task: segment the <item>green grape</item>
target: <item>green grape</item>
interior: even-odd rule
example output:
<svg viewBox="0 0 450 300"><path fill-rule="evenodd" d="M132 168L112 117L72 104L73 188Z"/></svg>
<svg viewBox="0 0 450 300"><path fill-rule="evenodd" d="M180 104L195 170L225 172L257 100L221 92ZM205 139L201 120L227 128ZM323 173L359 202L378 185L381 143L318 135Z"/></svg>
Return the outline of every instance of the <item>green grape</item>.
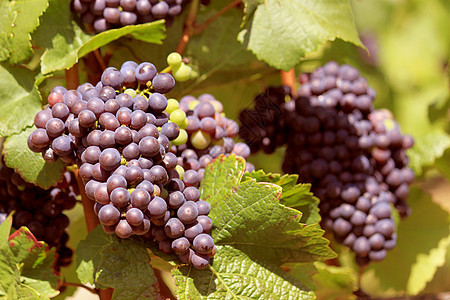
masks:
<svg viewBox="0 0 450 300"><path fill-rule="evenodd" d="M166 111L170 114L175 110L179 108L179 102L175 99L171 98L167 100L167 104Z"/></svg>
<svg viewBox="0 0 450 300"><path fill-rule="evenodd" d="M188 127L189 123L188 119L186 118L183 123L184 124L181 124L178 126L182 129L186 129Z"/></svg>
<svg viewBox="0 0 450 300"><path fill-rule="evenodd" d="M182 179L185 171L183 167L179 165L178 164L175 168L175 169L179 175L179 178Z"/></svg>
<svg viewBox="0 0 450 300"><path fill-rule="evenodd" d="M190 110L194 110L194 109L200 102L198 100L195 100L191 101L188 105L188 106Z"/></svg>
<svg viewBox="0 0 450 300"><path fill-rule="evenodd" d="M186 131L184 129L180 129L180 131L178 137L174 140L171 142L175 145L178 146L182 145L186 143L188 139L188 135Z"/></svg>
<svg viewBox="0 0 450 300"><path fill-rule="evenodd" d="M194 79L198 77L199 75L199 73L197 71L193 70L192 69L190 76L191 79Z"/></svg>
<svg viewBox="0 0 450 300"><path fill-rule="evenodd" d="M180 126L180 125L184 124L186 117L186 113L183 111L179 109L176 109L170 113L170 121L174 122L175 123Z"/></svg>
<svg viewBox="0 0 450 300"><path fill-rule="evenodd" d="M191 67L183 63L180 64L180 65L173 68L172 76L173 74L173 76L176 80L181 82L186 81L191 78L190 77L190 76L192 69Z"/></svg>
<svg viewBox="0 0 450 300"><path fill-rule="evenodd" d="M133 98L137 96L135 95L137 95L135 90L133 89L129 89L131 88L127 89L124 91L124 93L129 95Z"/></svg>
<svg viewBox="0 0 450 300"><path fill-rule="evenodd" d="M209 134L205 133L200 130L198 130L192 134L190 139L192 146L193 146L197 149L202 150L206 148L210 145L211 141L211 138Z"/></svg>
<svg viewBox="0 0 450 300"><path fill-rule="evenodd" d="M167 63L172 67L180 65L182 62L182 57L179 53L175 52L171 52L167 57Z"/></svg>

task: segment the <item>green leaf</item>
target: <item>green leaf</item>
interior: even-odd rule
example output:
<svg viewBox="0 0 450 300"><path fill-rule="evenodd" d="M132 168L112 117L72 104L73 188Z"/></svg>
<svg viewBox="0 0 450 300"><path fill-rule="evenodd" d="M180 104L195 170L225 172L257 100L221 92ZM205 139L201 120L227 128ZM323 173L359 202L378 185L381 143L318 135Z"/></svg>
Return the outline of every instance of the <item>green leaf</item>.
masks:
<svg viewBox="0 0 450 300"><path fill-rule="evenodd" d="M253 178L258 182L269 182L277 185L282 188L282 193L280 199L280 203L288 207L294 208L302 212L302 217L300 221L302 223L308 224L319 223L321 219L318 206L320 200L310 192L311 184L297 184L298 175L290 175L288 174L284 175L268 173L266 174L263 170L259 170L249 173L245 173L242 180L243 181L249 178Z"/></svg>
<svg viewBox="0 0 450 300"><path fill-rule="evenodd" d="M178 287L177 296L181 299L199 299L203 298L210 299L315 299L314 293L305 286L301 282L279 268L275 265L254 260L245 253L230 246L218 246L213 265L206 269L202 270L197 270L191 266L185 266L174 269L172 273L175 278Z"/></svg>
<svg viewBox="0 0 450 300"><path fill-rule="evenodd" d="M41 154L33 152L28 148L27 141L28 136L34 131L35 127L33 127L25 130L19 134L8 137L4 143L3 152L6 166L13 169L22 176L23 179L45 189L47 189L52 186L61 179L62 174L65 168L65 163L60 160L54 163L49 163L44 161Z"/></svg>
<svg viewBox="0 0 450 300"><path fill-rule="evenodd" d="M140 25L126 26L119 29L114 29L92 36L84 32L72 18L67 16L72 16L70 9L70 0L49 0L49 7L41 18L41 25L33 35L33 40L40 46L46 49L41 58L41 70L44 75L58 70L67 69L74 65L79 59L88 53L105 45L125 35L129 34L138 39L151 43L160 43L165 36L164 33L165 27L163 21L154 22Z"/></svg>
<svg viewBox="0 0 450 300"><path fill-rule="evenodd" d="M0 13L2 17L0 19L0 45L2 45L0 48L0 61L4 61L10 56L11 52L11 41L13 37L12 28L13 30L13 24L17 14L17 12L12 9L11 1L7 0L0 0Z"/></svg>
<svg viewBox="0 0 450 300"><path fill-rule="evenodd" d="M350 268L330 266L320 262L316 262L315 265L319 272L312 277L317 286L317 291L316 293L319 299L357 299L352 293L358 289L357 276L354 270Z"/></svg>
<svg viewBox="0 0 450 300"><path fill-rule="evenodd" d="M431 281L433 278L437 269L445 264L445 260L447 251L450 245L450 235L441 240L436 248L432 249L428 254L419 254L416 262L412 267L410 276L408 280L407 286L407 290L409 294L415 295L421 292L425 287L427 282Z"/></svg>
<svg viewBox="0 0 450 300"><path fill-rule="evenodd" d="M25 127L33 125L35 115L41 108L41 97L37 88L34 84L34 73L22 67L13 67L2 64L0 66L0 90L0 136L9 136L21 132Z"/></svg>
<svg viewBox="0 0 450 300"><path fill-rule="evenodd" d="M398 240L397 245L393 250L389 251L386 259L381 262L369 267L362 278L361 287L368 294L379 295L381 291L385 291L386 296L398 294L404 291L420 293L419 288L424 288L426 283L433 277L438 265L440 264L440 257L442 253L441 243L450 235L450 221L448 213L441 208L438 204L434 203L430 197L418 188L412 188L408 201L413 213L407 218L400 222L398 228ZM423 280L423 285L415 287L409 286L416 283ZM431 263L424 263L427 259Z"/></svg>
<svg viewBox="0 0 450 300"><path fill-rule="evenodd" d="M416 174L421 174L423 169L421 168L434 165L437 159L443 156L445 150L450 147L450 135L444 132L437 130L430 132L426 135L415 137L415 146L408 151L408 156L410 160L410 165Z"/></svg>
<svg viewBox="0 0 450 300"><path fill-rule="evenodd" d="M318 1L290 0L281 1L275 0L268 0L257 5L256 10L252 13L255 3L254 1L245 1L252 6L248 10L252 15L246 17L246 28L239 33L238 40L242 43L260 59L279 69L288 70L295 66L305 54L316 50L321 45L327 41L339 38L345 41L351 42L360 47L364 47L359 39L348 0L322 0Z"/></svg>
<svg viewBox="0 0 450 300"><path fill-rule="evenodd" d="M269 183L259 183L249 176L245 175L245 181L239 182L244 173L244 160L233 155L226 157L222 155L206 168L201 188L202 198L207 200L211 205L210 217L215 225L212 234L218 250L208 270L197 271L190 267L182 267L173 271L178 287L177 294L180 299L195 298L222 299L226 298L243 299L276 299L292 293L292 298L314 298L309 286L285 272L280 266L288 262L303 262L310 263L317 260L324 260L335 256L328 246L328 241L322 237L323 232L316 224L308 225L300 223L301 212L280 204L282 187Z"/></svg>
<svg viewBox="0 0 450 300"><path fill-rule="evenodd" d="M79 243L76 253L77 257L77 273L81 282L94 284L98 287L110 287L114 288L113 299L131 299L152 298L156 291L156 284L157 280L150 263L150 256L146 249L144 244L132 239L121 239L115 235L110 235L106 234L100 225L87 236L87 238Z"/></svg>
<svg viewBox="0 0 450 300"><path fill-rule="evenodd" d="M59 276L53 269L55 261L55 255L54 251L45 252L47 245L43 242L38 242L32 234L26 227L22 227L13 233L9 238L5 239L5 233L9 233L11 226L12 220L11 216L0 226L0 236L1 240L0 249L0 293L7 294L10 299L48 299L55 296L60 292L56 289Z"/></svg>
<svg viewBox="0 0 450 300"><path fill-rule="evenodd" d="M48 0L29 0L25 1L12 1L12 9L17 13L12 30L13 37L11 40L11 56L9 60L12 63L17 63L22 61L29 57L32 53L31 37L31 33L36 29L39 24L39 18L48 6Z"/></svg>

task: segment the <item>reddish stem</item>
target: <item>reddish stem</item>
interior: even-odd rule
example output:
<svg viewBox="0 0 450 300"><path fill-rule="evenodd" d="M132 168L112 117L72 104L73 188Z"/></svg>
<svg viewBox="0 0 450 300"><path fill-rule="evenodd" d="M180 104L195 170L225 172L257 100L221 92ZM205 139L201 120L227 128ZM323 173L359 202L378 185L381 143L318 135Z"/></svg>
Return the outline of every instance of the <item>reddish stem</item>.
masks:
<svg viewBox="0 0 450 300"><path fill-rule="evenodd" d="M78 65L77 63L74 65L69 69L65 70L65 74L66 88L69 89L75 89L78 87L79 83L79 78Z"/></svg>
<svg viewBox="0 0 450 300"><path fill-rule="evenodd" d="M295 88L296 82L295 70L293 67L291 70L287 71L281 71L281 76L282 84L290 87L291 88L291 92L294 97L297 95L296 86Z"/></svg>
<svg viewBox="0 0 450 300"><path fill-rule="evenodd" d="M210 24L211 23L219 17L234 7L238 5L243 1L241 0L235 0L224 7L218 12L200 25L196 26L195 33L195 34L199 34L205 30Z"/></svg>
<svg viewBox="0 0 450 300"><path fill-rule="evenodd" d="M100 224L94 210L94 206L95 202L89 199L86 194L85 190L84 185L80 177L77 168L74 172L76 177L81 197L87 228L88 233L90 232ZM99 295L101 300L111 300L112 296L114 290L112 288L108 288L103 290L99 290Z"/></svg>
<svg viewBox="0 0 450 300"><path fill-rule="evenodd" d="M194 31L194 25L198 8L199 4L199 0L195 0L191 2L190 10L186 19L183 33L175 51L181 54L182 54L186 47L188 43L191 36L193 35Z"/></svg>

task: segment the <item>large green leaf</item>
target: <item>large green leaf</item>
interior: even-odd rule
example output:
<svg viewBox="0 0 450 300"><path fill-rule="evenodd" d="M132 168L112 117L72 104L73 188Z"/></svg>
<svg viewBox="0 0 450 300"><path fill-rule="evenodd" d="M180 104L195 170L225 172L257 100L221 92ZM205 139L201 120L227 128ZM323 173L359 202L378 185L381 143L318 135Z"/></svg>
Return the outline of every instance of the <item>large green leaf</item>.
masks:
<svg viewBox="0 0 450 300"><path fill-rule="evenodd" d="M0 0L0 13L2 17L0 19L0 61L4 61L10 56L11 52L11 41L13 36L12 32L13 24L17 14L17 12L12 9L10 0Z"/></svg>
<svg viewBox="0 0 450 300"><path fill-rule="evenodd" d="M41 59L41 70L44 75L58 70L67 69L74 65L80 58L88 53L105 45L125 35L130 34L135 38L151 43L160 43L165 36L164 33L165 28L163 20L151 23L123 27L119 29L114 29L92 36L85 33L71 17L70 4L70 0L49 0L50 6L41 18L41 25L33 35L33 40L40 46L46 49Z"/></svg>
<svg viewBox="0 0 450 300"><path fill-rule="evenodd" d="M439 130L435 130L437 131L432 131L425 135L416 137L415 146L407 152L410 159L410 165L414 170L417 174L421 174L423 167L428 167L434 165L435 161L443 156L445 150L450 147L450 136L446 133Z"/></svg>
<svg viewBox="0 0 450 300"><path fill-rule="evenodd" d="M48 6L48 0L28 0L26 1L12 1L12 8L17 14L16 18L15 18L12 30L13 37L11 40L11 56L9 60L12 63L17 63L27 58L32 54L31 33L36 29L39 24L39 18Z"/></svg>
<svg viewBox="0 0 450 300"><path fill-rule="evenodd" d="M268 173L266 174L263 170L260 170L249 173L245 173L242 182L249 178L253 178L258 182L269 182L277 185L282 188L282 193L280 199L280 203L288 207L294 208L302 212L302 217L300 222L307 224L319 223L321 219L318 206L320 200L310 192L311 184L297 184L298 175L290 175L288 174L284 175Z"/></svg>
<svg viewBox="0 0 450 300"><path fill-rule="evenodd" d="M100 226L99 226L88 235L86 239L80 242L76 251L77 257L77 273L79 278L82 283L91 283L101 288L110 287L114 288L113 299L135 299L152 298L156 291L156 284L157 280L150 263L150 256L143 244L132 239L121 239L115 235L107 235Z"/></svg>
<svg viewBox="0 0 450 300"><path fill-rule="evenodd" d="M46 189L52 186L61 179L62 174L65 168L65 163L60 160L54 163L48 163L44 161L41 154L32 152L28 147L27 143L27 139L36 127L32 127L25 130L19 134L8 137L4 143L3 152L6 165L10 168L14 168L15 172L20 174L25 180L43 188Z"/></svg>
<svg viewBox="0 0 450 300"><path fill-rule="evenodd" d="M21 132L25 127L33 125L35 115L41 108L41 97L39 92L34 83L35 74L24 68L7 66L1 63L0 68L0 136L8 136Z"/></svg>
<svg viewBox="0 0 450 300"><path fill-rule="evenodd" d="M26 227L21 228L8 237L11 228L12 220L11 215L6 221L1 224L0 229L0 296L5 295L12 299L48 299L55 296L60 292L56 289L59 276L53 269L55 261L55 255L54 251L46 251L46 244L38 241Z"/></svg>
<svg viewBox="0 0 450 300"><path fill-rule="evenodd" d="M217 247L217 252L213 264L209 269L203 270L197 270L191 266L184 266L175 269L172 273L175 278L178 287L177 296L181 299L273 299L315 299L314 293L300 281L276 266L262 261L254 260L245 253L234 248L231 246L226 245Z"/></svg>
<svg viewBox="0 0 450 300"><path fill-rule="evenodd" d="M317 50L318 46L328 41L338 38L352 43L363 48L354 24L351 8L347 0L320 0L316 1L294 0L270 0L264 1L246 0L247 12L245 20L246 28L239 33L238 39L260 59L279 69L288 70L297 64L305 54Z"/></svg>
<svg viewBox="0 0 450 300"><path fill-rule="evenodd" d="M288 262L311 262L335 257L328 245L328 241L322 237L323 232L316 224L308 225L300 223L301 212L284 206L280 204L282 187L269 183L259 183L246 174L246 181L240 182L244 172L244 161L232 155L228 157L221 156L207 167L202 183L202 197L211 204L210 216L214 225L213 236L218 250L208 270L197 271L190 267L177 268L173 271L178 287L177 294L180 299L186 299L190 297L214 299L232 298L237 299L277 299L291 293L293 298L307 298L314 297L308 285L287 274L280 266Z"/></svg>

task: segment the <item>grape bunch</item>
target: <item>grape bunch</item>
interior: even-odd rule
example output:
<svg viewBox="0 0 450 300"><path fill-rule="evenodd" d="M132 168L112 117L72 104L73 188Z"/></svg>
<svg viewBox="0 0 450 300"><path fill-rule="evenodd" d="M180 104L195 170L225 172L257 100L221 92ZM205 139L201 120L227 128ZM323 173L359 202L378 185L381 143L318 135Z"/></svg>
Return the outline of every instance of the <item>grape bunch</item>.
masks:
<svg viewBox="0 0 450 300"><path fill-rule="evenodd" d="M65 230L69 224L69 219L62 211L72 209L76 204L77 189L75 179L70 172L64 173L63 180L50 190L45 190L24 181L20 176L11 169L2 164L0 166L0 223L3 222L7 215L15 210L13 217L13 226L16 230L25 225L30 230L37 239L45 242L51 247L56 247L58 255L57 266L65 266L70 264L72 260L73 250L67 247L66 244L69 237Z"/></svg>
<svg viewBox="0 0 450 300"><path fill-rule="evenodd" d="M72 0L71 4L71 8L80 18L82 22L91 26L96 33L102 32L114 28L119 28L123 26L147 23L162 19L165 19L169 25L175 17L181 14L185 5L189 1L183 0L93 0Z"/></svg>
<svg viewBox="0 0 450 300"><path fill-rule="evenodd" d="M321 201L320 206L323 226L332 231L336 239L356 252L356 260L361 265L384 259L386 251L395 247L397 237L392 208L396 208L401 216L406 216L410 213L406 201L409 191L409 185L414 181L414 173L407 167L408 161L405 150L413 146L412 136L403 135L389 110L374 110L373 103L375 92L360 75L358 70L348 65L339 65L333 61L309 74L300 75L302 85L298 91L298 97L291 101L283 103L280 95L278 101L280 110L279 119L269 124L276 128L261 133L257 131L241 131L242 135L255 143L253 150L262 149L269 152L279 145L287 144L282 168L284 172L299 174L299 182L312 183L312 191ZM244 112L239 116L244 128L255 127L248 116L255 113L251 110Z"/></svg>
<svg viewBox="0 0 450 300"><path fill-rule="evenodd" d="M170 115L167 111L172 103L179 103L174 99L167 99L165 95L175 87L175 79L169 73L158 73L154 65L147 62L139 64L127 60L119 69L106 68L101 77L101 81L94 86L88 83L80 85L77 89L68 91L61 87L55 87L48 96L49 107L36 115L35 124L38 128L30 135L28 142L32 151L41 152L47 161L53 161L59 157L67 163L76 163L79 167L79 175L83 182L87 197L95 201L95 211L105 232L125 238L135 235L145 236L156 241L163 252L178 254L183 262L190 262L197 268L204 268L215 251L213 240L209 234L213 224L208 216L210 208L208 203L200 199L200 193L197 188L200 182L198 175L188 172L180 175L176 169L178 160L176 155L169 151L171 143L180 145L185 142L175 114ZM49 152L53 154L49 160L47 156Z"/></svg>
<svg viewBox="0 0 450 300"><path fill-rule="evenodd" d="M222 103L216 99L210 94L201 94L198 99L193 96L185 96L181 98L179 103L174 101L170 103L167 109L171 121L180 126L180 141L171 146L170 151L178 156L178 161L179 169L186 174L192 174L196 173L201 181L204 174L206 165L222 154L226 155L233 154L240 156L247 160L251 152L249 147L244 143L240 142L236 143L233 138L239 133L239 126L235 121L228 118L224 115ZM246 171L253 171L254 167L250 162L246 162Z"/></svg>
<svg viewBox="0 0 450 300"><path fill-rule="evenodd" d="M261 150L268 154L273 153L278 146L287 143L287 137L285 127L285 110L286 102L290 100L292 96L290 88L286 86L269 87L262 93L256 96L254 100L254 109L247 108L241 111L239 115L239 120L241 124L239 135L250 148L252 153Z"/></svg>

